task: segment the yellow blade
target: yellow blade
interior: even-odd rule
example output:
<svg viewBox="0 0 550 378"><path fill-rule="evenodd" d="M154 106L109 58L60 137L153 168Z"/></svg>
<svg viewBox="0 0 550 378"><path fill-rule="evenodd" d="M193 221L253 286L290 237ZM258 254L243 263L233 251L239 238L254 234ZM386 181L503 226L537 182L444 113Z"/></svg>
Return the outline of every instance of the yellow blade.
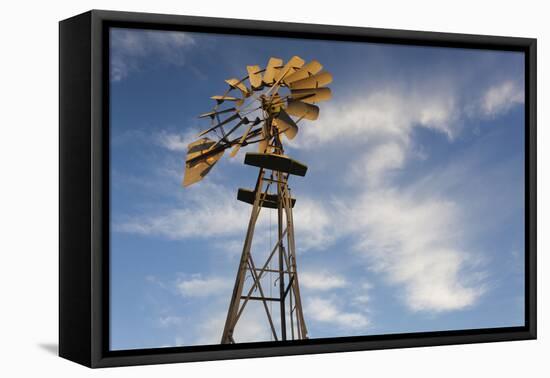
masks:
<svg viewBox="0 0 550 378"><path fill-rule="evenodd" d="M216 100L219 104L223 103L225 101L234 101L236 104L238 106L243 105L242 104L244 100L235 97L222 95L214 95L216 96L211 96L211 100L212 99Z"/></svg>
<svg viewBox="0 0 550 378"><path fill-rule="evenodd" d="M297 56L293 56L285 65L282 69L277 72L275 76L275 82L281 81L284 77L293 73L303 66L305 62L304 61L304 60Z"/></svg>
<svg viewBox="0 0 550 378"><path fill-rule="evenodd" d="M262 70L260 68L257 64L252 66L247 66L247 69L250 83L253 89L256 88L260 87L262 84L262 79L261 74L258 72Z"/></svg>
<svg viewBox="0 0 550 378"><path fill-rule="evenodd" d="M241 116L237 113L236 113L232 115L219 123L203 131L198 134L199 137L204 135L208 133L213 130L217 129L217 128L222 126L240 117Z"/></svg>
<svg viewBox="0 0 550 378"><path fill-rule="evenodd" d="M324 71L316 75L291 83L290 86L291 89L306 89L317 88L322 87L332 82L332 75L328 72Z"/></svg>
<svg viewBox="0 0 550 378"><path fill-rule="evenodd" d="M268 62L266 69L263 76L263 82L268 85L274 84L275 80L275 75L283 66L283 60L278 58L272 57L271 57Z"/></svg>
<svg viewBox="0 0 550 378"><path fill-rule="evenodd" d="M298 127L289 115L283 110L282 110L273 121L274 124L280 132L283 132L289 139L293 139L296 135L298 131Z"/></svg>
<svg viewBox="0 0 550 378"><path fill-rule="evenodd" d="M215 164L223 155L224 151L222 151L203 160L200 160L191 164L186 164L185 172L184 175L183 186L187 187L203 179L209 172Z"/></svg>
<svg viewBox="0 0 550 378"><path fill-rule="evenodd" d="M239 80L235 78L231 78L231 79L224 80L233 88L235 88L240 90L244 97L248 97L249 95L249 91L245 84Z"/></svg>
<svg viewBox="0 0 550 378"><path fill-rule="evenodd" d="M301 118L304 118L310 120L317 120L319 113L319 109L317 106L302 102L303 101L297 101L289 100L286 109L285 109L288 114Z"/></svg>
<svg viewBox="0 0 550 378"><path fill-rule="evenodd" d="M186 162L195 158L203 154L209 150L215 143L214 141L208 138L202 138L193 142L188 145L188 150L186 158Z"/></svg>
<svg viewBox="0 0 550 378"><path fill-rule="evenodd" d="M210 151L214 146L215 142L207 138L202 138L188 145L188 152L186 158L183 186L188 186L203 179L210 170L224 154L224 150L212 155L206 156L202 159L201 156Z"/></svg>
<svg viewBox="0 0 550 378"><path fill-rule="evenodd" d="M306 64L295 72L285 77L284 82L287 84L293 83L293 82L304 79L316 74L322 70L322 66L317 60L313 60Z"/></svg>
<svg viewBox="0 0 550 378"><path fill-rule="evenodd" d="M303 102L313 104L313 103L328 100L331 98L331 92L329 88L317 88L315 89L301 89L291 90L291 98L295 100L299 100Z"/></svg>
<svg viewBox="0 0 550 378"><path fill-rule="evenodd" d="M254 123L252 123L247 129L239 141L233 148L230 154L230 157L234 157L238 152L240 149L240 148L248 135L250 131L254 125Z"/></svg>
<svg viewBox="0 0 550 378"><path fill-rule="evenodd" d="M225 109L217 111L213 111L206 113L201 114L200 113L199 118L202 118L209 117L213 119L216 115L225 113L230 112L236 110L236 108L227 108L229 109Z"/></svg>

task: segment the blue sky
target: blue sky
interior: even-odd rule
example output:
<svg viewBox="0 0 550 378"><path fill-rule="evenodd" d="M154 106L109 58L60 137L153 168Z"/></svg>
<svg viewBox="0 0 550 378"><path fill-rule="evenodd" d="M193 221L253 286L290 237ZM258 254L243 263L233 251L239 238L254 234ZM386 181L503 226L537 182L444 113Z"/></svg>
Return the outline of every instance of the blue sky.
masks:
<svg viewBox="0 0 550 378"><path fill-rule="evenodd" d="M252 187L257 171L242 164L246 147L233 160L226 154L203 181L185 189L181 185L186 147L209 122L196 117L214 106L209 97L226 90L225 79L246 76L246 65L257 64L264 67L270 57L316 59L334 76L331 101L321 103L319 120L301 123L299 135L287 144L287 154L309 166L307 177L292 177L291 186L297 201L294 211L299 271L304 310L310 338L515 326L524 324L524 62L522 53L459 49L121 29L111 30L111 350L219 343L250 210L249 205L236 200L237 187ZM268 325L260 308L252 307L236 329L237 342L270 340ZM257 229L254 247L267 249L273 242L275 216L265 210Z"/></svg>

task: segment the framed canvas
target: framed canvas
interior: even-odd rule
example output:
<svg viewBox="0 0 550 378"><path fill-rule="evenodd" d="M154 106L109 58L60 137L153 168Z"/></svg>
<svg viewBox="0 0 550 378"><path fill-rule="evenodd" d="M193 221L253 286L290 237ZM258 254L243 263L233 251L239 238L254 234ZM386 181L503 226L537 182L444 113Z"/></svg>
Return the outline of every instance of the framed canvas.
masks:
<svg viewBox="0 0 550 378"><path fill-rule="evenodd" d="M100 367L532 339L536 338L536 39L103 11L94 10L60 22L60 177L59 356L90 367Z"/></svg>

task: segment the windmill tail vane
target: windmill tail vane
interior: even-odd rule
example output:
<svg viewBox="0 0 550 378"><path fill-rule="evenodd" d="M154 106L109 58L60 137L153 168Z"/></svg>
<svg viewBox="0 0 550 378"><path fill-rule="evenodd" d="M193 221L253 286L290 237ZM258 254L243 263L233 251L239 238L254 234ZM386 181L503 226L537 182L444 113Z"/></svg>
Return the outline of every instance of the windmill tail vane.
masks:
<svg viewBox="0 0 550 378"><path fill-rule="evenodd" d="M228 87L222 95L211 96L216 103L211 111L200 115L199 118L210 118L211 126L200 133L197 140L189 144L185 164L183 186L187 187L202 180L222 157L227 149L231 149L230 157L235 157L243 146L257 144L259 152L247 152L243 163L259 169L254 189L238 189L237 199L251 205L251 214L220 343L238 343L237 326L246 308L253 302L259 302L264 311L272 340L300 340L308 337L303 311L298 279L295 245L293 211L296 201L292 196L288 181L291 175L305 177L307 166L285 155L283 140L295 138L299 130L298 124L304 120L315 121L319 115L319 107L314 104L331 99L331 90L325 86L332 82L331 74L322 70L322 65L316 59L307 63L298 56L294 56L285 63L282 59L271 57L264 69L257 65L246 66L247 76L241 79L231 78L226 80ZM258 266L258 252L253 251L252 242L257 221L262 209L271 209L277 211L277 240L267 253L260 254L263 259ZM273 296L272 289L273 276L278 287L278 294Z"/></svg>

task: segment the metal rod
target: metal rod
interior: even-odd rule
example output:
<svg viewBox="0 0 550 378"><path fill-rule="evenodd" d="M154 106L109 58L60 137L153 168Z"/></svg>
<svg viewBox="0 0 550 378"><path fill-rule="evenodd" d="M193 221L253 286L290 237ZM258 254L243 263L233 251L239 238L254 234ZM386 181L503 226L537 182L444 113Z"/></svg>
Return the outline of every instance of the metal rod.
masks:
<svg viewBox="0 0 550 378"><path fill-rule="evenodd" d="M232 296L230 303L222 337L221 344L230 343L233 335L234 327L237 321L236 317L238 312L239 303L243 288L246 270L248 263L251 245L255 226L261 206L259 206L260 198L261 179L263 175L263 169L260 169L256 184L256 198L253 206L243 249Z"/></svg>
<svg viewBox="0 0 550 378"><path fill-rule="evenodd" d="M266 298L263 292L263 291L260 280L255 270L256 269L253 260L251 253L249 256L249 267L250 269L256 284L260 292L261 297L258 297L259 299ZM267 299L264 299L263 302L264 309L265 309L272 332L273 336L277 342L277 335L272 319L271 314L267 305L265 301ZM255 297L249 297L249 299L253 298L257 298Z"/></svg>
<svg viewBox="0 0 550 378"><path fill-rule="evenodd" d="M277 273L281 272L279 270L271 269L266 269L256 268L256 271L262 271L272 273ZM287 270L286 270L282 272L286 274L290 274L292 273Z"/></svg>
<svg viewBox="0 0 550 378"><path fill-rule="evenodd" d="M262 276L264 272L263 271L267 266L270 262L278 248L278 244L280 240L275 245L264 265L258 277L261 279ZM249 300L245 299L240 310L239 311L236 317L235 323L240 317L248 301ZM254 283L249 290L247 297L250 297L256 285ZM287 232L287 231L286 228L283 234L283 239Z"/></svg>
<svg viewBox="0 0 550 378"><path fill-rule="evenodd" d="M281 337L283 341L287 339L286 334L286 316L284 296L285 287L284 272L284 259L283 254L284 249L283 244L281 240L279 247L279 294L281 299L280 302L281 331ZM282 235L283 225L283 208L282 199L284 194L282 187L283 186L280 182L276 185L278 186L278 232L279 238L282 239ZM277 171L277 177L279 181L281 181L281 173Z"/></svg>
<svg viewBox="0 0 550 378"><path fill-rule="evenodd" d="M268 297L256 297L258 296L251 297L241 296L241 300L242 299L248 298L248 300L253 300L270 301L280 301L280 298Z"/></svg>

